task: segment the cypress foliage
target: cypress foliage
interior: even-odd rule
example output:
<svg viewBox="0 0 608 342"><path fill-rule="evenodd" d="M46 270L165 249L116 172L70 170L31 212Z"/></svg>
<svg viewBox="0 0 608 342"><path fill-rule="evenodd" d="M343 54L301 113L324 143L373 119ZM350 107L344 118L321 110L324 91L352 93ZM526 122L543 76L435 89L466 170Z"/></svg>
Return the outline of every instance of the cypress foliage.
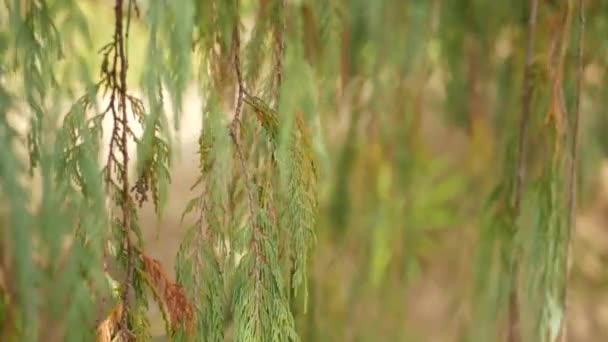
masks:
<svg viewBox="0 0 608 342"><path fill-rule="evenodd" d="M532 341L555 341L566 333L569 262L577 206L589 190L588 175L605 146L601 92L584 79L590 65L605 69L606 5L600 1L584 1L386 0L201 0L116 0L109 2L62 0L7 0L0 4L0 341L68 340L151 341L150 307L160 310L167 339L178 341L258 341L427 340L428 336L417 336L417 282L426 279L439 258L447 273L473 265L473 279L456 279L443 300L463 313L437 339ZM164 269L145 243L144 206L151 205L158 221L168 214L169 190L176 176L172 170L182 135L186 90L193 85L201 101L195 180L181 210L184 232L175 255L175 270ZM441 255L454 247L459 258ZM592 124L578 123L584 111Z"/></svg>

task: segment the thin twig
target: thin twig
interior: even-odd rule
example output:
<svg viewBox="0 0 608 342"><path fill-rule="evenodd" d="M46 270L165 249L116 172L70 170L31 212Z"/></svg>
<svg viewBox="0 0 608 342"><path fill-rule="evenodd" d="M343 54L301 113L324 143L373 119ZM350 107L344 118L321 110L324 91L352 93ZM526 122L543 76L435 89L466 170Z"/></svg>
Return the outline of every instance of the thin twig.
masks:
<svg viewBox="0 0 608 342"><path fill-rule="evenodd" d="M235 110L235 114L232 121L230 129L230 135L235 147L242 170L248 197L251 224L253 229L253 239L251 240L256 261L254 264L255 283L254 290L254 296L253 304L258 306L260 293L259 287L260 279L260 270L261 248L259 239L262 235L255 213L256 213L255 206L256 201L253 190L251 187L249 174L246 166L245 159L240 146L238 137L238 128L241 122L241 116L244 99L248 93L245 88L242 76L240 61L240 49L239 20L237 19L233 35L234 41L234 64L235 72L237 77L238 89L237 101ZM254 308L255 313L259 313L259 307Z"/></svg>
<svg viewBox="0 0 608 342"><path fill-rule="evenodd" d="M122 21L123 17L123 0L116 0L115 8L116 24L115 36L116 52L120 62L120 75L119 83L113 85L118 88L120 99L118 108L113 108L114 117L117 118L116 109L120 110L122 117L122 126L119 149L122 153L121 182L122 180L121 195L122 199L121 202L122 220L121 224L124 231L127 256L127 261L126 274L121 296L124 311L121 320L121 329L124 334L128 335L128 324L129 292L130 286L133 276L134 265L132 246L130 235L130 202L128 174L128 169L129 157L127 147L127 130L126 89L126 75L128 64L125 52L125 45ZM113 73L116 78L116 68ZM115 129L118 123L115 121Z"/></svg>
<svg viewBox="0 0 608 342"><path fill-rule="evenodd" d="M244 97L246 93L242 76L240 61L240 36L237 23L233 32L234 54L234 66L237 79L237 83L238 90L235 113L230 126L230 135L236 150L245 180L245 185L247 190L251 220L255 221L255 208L254 210L255 197L249 183L250 180L245 162L245 159L240 146L239 139L239 135L238 131L241 124L241 116L243 107Z"/></svg>
<svg viewBox="0 0 608 342"><path fill-rule="evenodd" d="M571 238L575 229L575 215L577 196L577 174L579 129L579 125L581 113L581 99L584 70L583 57L584 59L584 39L585 27L584 0L578 0L578 20L579 26L577 38L578 43L577 54L576 89L574 114L571 133L572 137L570 155L570 163L568 191L568 203L566 239L566 254L564 260L564 269L565 278L562 302L564 306L564 319L562 320L561 335L564 342L567 338L566 326L567 308L567 296L569 273L568 260L570 255L571 243Z"/></svg>
<svg viewBox="0 0 608 342"><path fill-rule="evenodd" d="M275 71L275 106L279 107L278 106L283 78L283 62L285 47L284 34L285 30L284 7L285 7L284 0L279 0L277 5L278 17L281 19L275 25L273 32L274 45Z"/></svg>
<svg viewBox="0 0 608 342"><path fill-rule="evenodd" d="M530 0L530 5L529 20L527 38L527 46L523 82L522 109L519 128L519 134L517 156L517 175L513 195L513 224L515 224L519 215L522 196L522 186L525 173L525 144L529 120L532 91L531 75L534 57L535 36L538 0ZM512 279L509 297L509 303L507 341L512 342L517 342L521 340L518 293L517 287L518 283L518 267L517 256L515 256L512 267Z"/></svg>

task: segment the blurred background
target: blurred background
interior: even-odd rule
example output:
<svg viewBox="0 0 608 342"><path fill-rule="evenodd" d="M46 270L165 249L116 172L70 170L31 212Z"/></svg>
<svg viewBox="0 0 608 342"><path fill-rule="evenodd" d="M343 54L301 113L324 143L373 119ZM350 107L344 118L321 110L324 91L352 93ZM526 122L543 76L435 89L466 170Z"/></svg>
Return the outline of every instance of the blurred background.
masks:
<svg viewBox="0 0 608 342"><path fill-rule="evenodd" d="M314 148L318 163L320 207L316 229L318 238L310 268L308 313L298 318L298 329L304 341L460 341L473 326L474 274L483 214L492 191L502 178L506 142L515 129L521 110L521 94L529 1L443 0L406 1L329 0L285 1L302 16L306 61L311 65L292 86L306 88L314 99L316 115L312 120ZM606 110L608 51L608 1L588 0L580 138L579 200L576 214L567 307L569 342L608 341L608 143ZM184 235L183 211L192 194L190 188L199 173L197 152L203 97L195 81L186 91L174 159L165 216L159 221L151 206L145 205L140 214L147 252L169 270L174 270L176 252ZM65 55L80 58L95 76L102 61L98 49L111 38L113 27L113 6L107 1L79 1L91 38L91 44L75 43ZM540 0L535 53L534 82L543 83L555 72L548 61L556 33L564 27L568 5L574 7L574 1ZM136 92L146 63L147 26L134 19L129 40L129 84ZM567 109L573 108L575 73L576 21L572 21L567 32L563 88ZM242 0L244 36L252 33L261 1ZM153 335L162 339L164 327L160 313L151 305ZM530 165L545 152L534 148L535 130L530 132ZM58 28L64 39L79 29ZM533 115L544 118L547 109L533 108ZM65 75L76 71L66 64Z"/></svg>
<svg viewBox="0 0 608 342"><path fill-rule="evenodd" d="M321 207L317 228L318 240L310 271L309 314L299 323L304 341L460 341L474 324L471 306L474 265L482 214L491 190L502 177L502 162L510 123L518 121L521 110L521 88L528 1L435 0L431 1L334 1L325 11L321 2L303 2L303 11L322 24L323 15L332 17L324 24L337 35L350 34L349 46L325 46L325 62L311 57L312 64L326 74L316 89L321 134L315 145L319 163ZM569 341L602 341L608 339L608 227L608 164L604 161L608 139L605 106L608 18L608 2L589 0L587 4L587 24L582 107L580 195L572 257L567 316ZM196 177L192 145L199 134L189 122L198 122L200 99L193 90L185 102L181 160L175 162L168 211L158 231L150 231L148 248L169 270L182 235L179 222L190 185ZM540 0L537 43L537 56L545 55L566 2ZM575 74L567 71L567 98L571 102ZM575 48L571 48L566 58L570 70L574 70ZM352 25L348 33L339 30L343 20ZM150 208L149 226L155 222ZM576 46L574 37L569 43Z"/></svg>

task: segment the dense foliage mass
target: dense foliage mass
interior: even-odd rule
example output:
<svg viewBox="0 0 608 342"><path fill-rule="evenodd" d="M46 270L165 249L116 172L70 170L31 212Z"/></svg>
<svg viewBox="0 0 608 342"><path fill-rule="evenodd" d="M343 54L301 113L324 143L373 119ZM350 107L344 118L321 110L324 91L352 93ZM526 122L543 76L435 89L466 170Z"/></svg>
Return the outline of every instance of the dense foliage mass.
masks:
<svg viewBox="0 0 608 342"><path fill-rule="evenodd" d="M608 27L608 3L598 0L530 1L442 0L415 1L365 0L125 0L105 1L47 0L4 0L0 6L0 341L123 341L152 339L154 325L163 324L165 337L176 341L378 341L462 340L555 341L567 335L569 267L577 203L589 197L592 172L605 152L607 123L601 104L608 46L602 34ZM415 282L427 276L438 258L446 270L467 270L450 274L450 320L432 336L416 328ZM196 179L185 199L168 196L176 176L173 167L183 130L188 88L203 100L195 115L203 122L196 139ZM159 221L168 214L169 203L180 203L182 228L173 271L151 256L146 237L153 228L142 225L143 206L152 205ZM149 318L152 305L159 309L161 321Z"/></svg>

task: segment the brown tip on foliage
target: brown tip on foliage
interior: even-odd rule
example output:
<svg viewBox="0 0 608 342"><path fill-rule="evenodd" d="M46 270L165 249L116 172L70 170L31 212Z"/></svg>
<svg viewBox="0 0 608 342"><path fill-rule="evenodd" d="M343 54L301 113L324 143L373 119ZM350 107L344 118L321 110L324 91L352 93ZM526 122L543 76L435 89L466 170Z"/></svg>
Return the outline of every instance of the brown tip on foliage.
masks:
<svg viewBox="0 0 608 342"><path fill-rule="evenodd" d="M143 260L144 268L143 272L149 281L149 284L157 296L158 300L163 302L159 304L163 310L165 307L170 319L172 328L175 332L183 322L186 329L186 333L190 335L192 331L193 313L193 308L185 293L183 287L171 281L161 268L159 262L143 254L141 256Z"/></svg>
<svg viewBox="0 0 608 342"><path fill-rule="evenodd" d="M118 303L112 310L106 319L100 323L97 327L96 332L96 342L111 342L115 340L115 336L119 331L120 322L122 317L123 311L122 304Z"/></svg>

